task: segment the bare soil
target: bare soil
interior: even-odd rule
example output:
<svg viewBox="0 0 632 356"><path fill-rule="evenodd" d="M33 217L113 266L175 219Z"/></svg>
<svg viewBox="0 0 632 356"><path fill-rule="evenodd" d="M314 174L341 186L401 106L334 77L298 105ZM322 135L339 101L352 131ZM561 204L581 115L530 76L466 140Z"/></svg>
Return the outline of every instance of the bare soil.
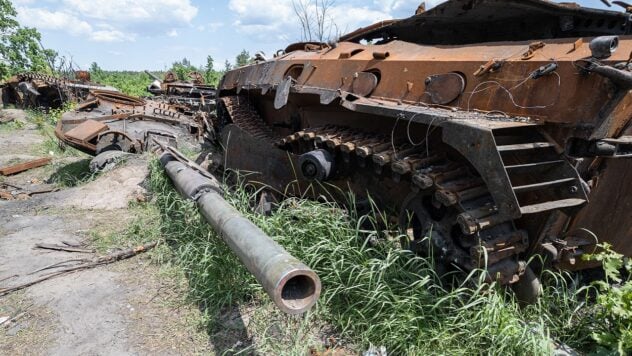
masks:
<svg viewBox="0 0 632 356"><path fill-rule="evenodd" d="M169 355L213 353L213 347L207 334L195 326L201 312L186 303L184 297L186 287L180 279L167 276L144 254L134 258L107 266L70 274L43 282L18 292L0 297L0 323L3 317L17 318L0 326L0 355ZM130 202L141 198L144 193L142 183L147 174L147 161L141 157L133 159L85 184L37 196L25 201L0 201L0 289L26 282L35 278L30 272L57 262L75 258L92 257L88 254L44 250L34 248L36 243L90 243L90 232L96 231L101 235L123 230L133 218L128 207ZM35 158L30 152L47 139L34 127L28 125L14 130L0 130L0 166L15 160ZM1 177L0 181L27 186L45 184L58 169L84 158L55 157L53 166L37 168L11 177Z"/></svg>

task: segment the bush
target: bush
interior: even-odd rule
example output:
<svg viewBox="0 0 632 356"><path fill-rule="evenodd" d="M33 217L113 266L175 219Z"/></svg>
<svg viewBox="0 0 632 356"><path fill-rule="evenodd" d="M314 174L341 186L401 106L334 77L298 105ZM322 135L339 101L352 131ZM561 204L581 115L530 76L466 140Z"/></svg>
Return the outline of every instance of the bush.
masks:
<svg viewBox="0 0 632 356"><path fill-rule="evenodd" d="M606 280L594 282L601 293L597 296L596 311L596 322L594 328L593 337L599 345L610 350L615 350L621 355L632 354L632 281L629 276L632 271L632 262L627 258L611 250L610 244L603 244L601 252L587 257L588 259L601 262L606 276Z"/></svg>
<svg viewBox="0 0 632 356"><path fill-rule="evenodd" d="M464 354L492 352L496 354L551 354L556 347L553 339L584 351L594 350L589 334L595 319L585 301L589 289L577 287L575 281L567 274L546 273L545 296L535 305L522 309L505 288L480 282L483 274L476 272L455 279L458 283L449 285L435 273L432 261L397 248L395 244L382 239L380 243L374 244L376 232L362 230L364 219L375 220L375 216L354 217L335 204L293 198L285 199L271 217L254 214L252 207L255 201L253 191L239 187L226 193L226 199L291 253L314 269L321 278L323 289L321 297L315 308L300 319L267 316L267 320L281 320L280 330L292 331L316 320L329 325L343 344L360 351L372 345L383 346L392 354ZM151 168L151 188L156 206L160 212L160 230L174 252L173 261L185 271L189 281L191 299L207 312L209 333L216 329L218 317L236 305L256 305L258 310L270 310L272 303L256 282L219 237L200 216L192 203L179 197L155 160ZM306 353L312 345L296 334L293 341L285 343L275 342L273 347L259 344L256 348L278 353Z"/></svg>

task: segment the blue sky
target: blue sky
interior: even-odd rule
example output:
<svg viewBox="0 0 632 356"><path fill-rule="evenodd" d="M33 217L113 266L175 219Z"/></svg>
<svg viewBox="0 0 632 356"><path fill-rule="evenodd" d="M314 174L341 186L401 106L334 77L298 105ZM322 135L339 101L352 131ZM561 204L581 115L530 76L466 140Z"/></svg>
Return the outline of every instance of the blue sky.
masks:
<svg viewBox="0 0 632 356"><path fill-rule="evenodd" d="M292 0L46 0L11 0L18 11L18 18L22 24L38 28L42 34L44 45L72 58L75 64L84 70L95 60L103 69L156 70L165 69L174 61L186 57L195 65L205 64L207 55L214 57L216 70L223 68L225 60L234 61L235 56L244 48L252 54L260 50L270 56L279 49L285 48L287 44L301 39L300 27L292 9ZM330 15L341 32L348 32L384 19L410 17L422 0L336 0ZM591 7L606 8L600 0L578 0L580 4ZM435 5L441 0L426 0L427 9Z"/></svg>

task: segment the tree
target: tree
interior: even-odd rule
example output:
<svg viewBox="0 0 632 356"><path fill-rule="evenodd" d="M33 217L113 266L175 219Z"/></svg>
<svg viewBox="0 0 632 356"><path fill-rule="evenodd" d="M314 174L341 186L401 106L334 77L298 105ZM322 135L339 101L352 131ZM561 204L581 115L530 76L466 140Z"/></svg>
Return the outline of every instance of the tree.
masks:
<svg viewBox="0 0 632 356"><path fill-rule="evenodd" d="M241 53L236 56L236 66L239 67L245 66L253 62L253 58L251 58L249 52L244 49Z"/></svg>
<svg viewBox="0 0 632 356"><path fill-rule="evenodd" d="M0 80L13 74L24 71L35 71L52 72L54 68L57 56L56 52L48 49L44 49L41 43L41 35L35 28L21 27L15 18L17 13L9 0L0 0Z"/></svg>
<svg viewBox="0 0 632 356"><path fill-rule="evenodd" d="M195 66L191 65L191 63L187 58L183 58L181 61L177 61L172 64L172 68L170 70L175 73L179 80L188 80L188 73L199 70Z"/></svg>
<svg viewBox="0 0 632 356"><path fill-rule="evenodd" d="M90 66L90 67L89 71L93 74L98 74L102 73L102 69L100 67L96 62L92 62Z"/></svg>
<svg viewBox="0 0 632 356"><path fill-rule="evenodd" d="M214 60L212 56L210 55L207 56L206 70L209 71L213 70L214 66Z"/></svg>
<svg viewBox="0 0 632 356"><path fill-rule="evenodd" d="M323 42L335 40L339 37L339 30L333 19L329 14L331 9L335 5L335 0L292 0L293 9L301 26L302 34L302 41L311 42Z"/></svg>
<svg viewBox="0 0 632 356"><path fill-rule="evenodd" d="M214 60L211 55L207 55L207 61L205 69L206 69L205 74L205 80L207 84L212 85L216 85L216 84L219 80L220 74L216 71L214 69Z"/></svg>
<svg viewBox="0 0 632 356"><path fill-rule="evenodd" d="M232 69L232 65L227 59L224 64L224 71L227 72L231 70Z"/></svg>

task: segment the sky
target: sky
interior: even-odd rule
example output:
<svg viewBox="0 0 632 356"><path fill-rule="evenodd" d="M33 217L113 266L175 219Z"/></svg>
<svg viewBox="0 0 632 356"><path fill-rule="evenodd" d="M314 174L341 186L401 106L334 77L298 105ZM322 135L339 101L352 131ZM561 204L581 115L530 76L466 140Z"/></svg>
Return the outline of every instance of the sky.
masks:
<svg viewBox="0 0 632 356"><path fill-rule="evenodd" d="M226 60L234 62L235 56L245 48L251 55L262 50L268 57L291 43L301 41L301 27L294 13L291 0L41 0L11 0L18 13L18 19L22 25L36 28L42 33L43 43L46 47L57 50L60 55L72 58L76 67L87 70L92 62L97 62L101 68L109 70L163 70L169 68L173 62L185 57L197 66L205 65L207 56L212 55L215 69L222 69ZM340 32L346 33L382 20L412 16L422 0L335 0L330 13ZM575 0L586 7L606 8L600 0ZM425 0L427 9L437 5L442 0Z"/></svg>

